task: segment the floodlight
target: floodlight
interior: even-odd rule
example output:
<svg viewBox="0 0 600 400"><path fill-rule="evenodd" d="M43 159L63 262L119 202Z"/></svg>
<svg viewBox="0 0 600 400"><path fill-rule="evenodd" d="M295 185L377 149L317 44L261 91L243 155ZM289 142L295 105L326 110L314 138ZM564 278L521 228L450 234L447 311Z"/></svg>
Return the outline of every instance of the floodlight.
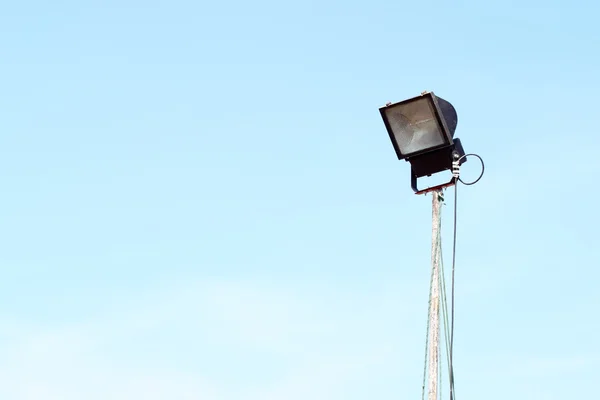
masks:
<svg viewBox="0 0 600 400"><path fill-rule="evenodd" d="M389 135L399 159L404 159L451 145L457 122L457 115L453 106L448 102L436 96L432 93L424 93L423 95L380 108L380 111Z"/></svg>
<svg viewBox="0 0 600 400"><path fill-rule="evenodd" d="M416 186L416 178L427 176L452 168L452 162L460 159L460 164L466 161L465 154L459 139L453 139L457 124L457 113L451 103L437 96L432 92L424 92L419 96L379 108L380 112L397 156L400 160L404 159L411 163L412 186L416 193L420 193ZM447 186L454 184L454 180L446 184L440 186Z"/></svg>

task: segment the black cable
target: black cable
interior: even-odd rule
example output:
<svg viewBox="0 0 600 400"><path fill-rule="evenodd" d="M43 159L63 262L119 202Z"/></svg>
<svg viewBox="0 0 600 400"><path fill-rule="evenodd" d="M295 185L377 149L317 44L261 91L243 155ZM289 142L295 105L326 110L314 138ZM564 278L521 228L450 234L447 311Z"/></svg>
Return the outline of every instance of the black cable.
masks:
<svg viewBox="0 0 600 400"><path fill-rule="evenodd" d="M453 359L454 322L455 316L455 276L457 231L457 205L458 193L457 189L458 185L455 185L454 208L453 246L452 255L451 289L451 313L450 336L449 362L450 384L450 400L454 400L454 382Z"/></svg>
<svg viewBox="0 0 600 400"><path fill-rule="evenodd" d="M477 157L480 161L482 166L482 170L479 176L475 181L471 182L464 182L459 176L458 180L465 185L469 186L472 185L476 184L483 177L485 170L485 165L483 160L479 155L475 154L467 154L465 155L464 155L458 159L459 163L463 158L465 158L468 156L472 156Z"/></svg>
<svg viewBox="0 0 600 400"><path fill-rule="evenodd" d="M454 202L454 213L453 240L452 261L451 284L451 312L450 335L449 367L450 379L450 400L454 400L454 381L453 358L454 325L455 313L455 276L456 256L457 234L457 216L458 182L454 187L455 191ZM464 158L471 156L477 157L480 161L482 166L482 170L478 178L472 182L464 182L459 175L458 180L462 183L468 186L473 185L478 182L483 177L485 170L485 165L483 160L478 154L467 154L460 157L456 162L459 163Z"/></svg>

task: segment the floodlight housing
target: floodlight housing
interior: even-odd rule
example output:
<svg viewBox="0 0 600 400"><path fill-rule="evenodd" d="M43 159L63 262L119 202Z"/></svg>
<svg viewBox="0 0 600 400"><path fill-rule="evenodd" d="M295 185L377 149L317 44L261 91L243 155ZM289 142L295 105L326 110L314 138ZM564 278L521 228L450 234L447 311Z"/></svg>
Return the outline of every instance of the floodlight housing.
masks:
<svg viewBox="0 0 600 400"><path fill-rule="evenodd" d="M457 124L457 113L451 103L437 96L432 92L424 92L419 96L393 104L389 103L379 109L397 156L400 160L404 159L411 163L411 185L414 191L419 194L441 187L452 186L456 181L455 177L446 184L420 191L417 186L417 177L430 176L436 173L451 169L453 161L458 160L460 165L466 162L465 152L459 139L453 139Z"/></svg>
<svg viewBox="0 0 600 400"><path fill-rule="evenodd" d="M380 112L389 135L399 160L406 159L452 145L452 141L457 124L457 113L453 106L445 100L435 96L433 92L426 92L419 96L380 108Z"/></svg>

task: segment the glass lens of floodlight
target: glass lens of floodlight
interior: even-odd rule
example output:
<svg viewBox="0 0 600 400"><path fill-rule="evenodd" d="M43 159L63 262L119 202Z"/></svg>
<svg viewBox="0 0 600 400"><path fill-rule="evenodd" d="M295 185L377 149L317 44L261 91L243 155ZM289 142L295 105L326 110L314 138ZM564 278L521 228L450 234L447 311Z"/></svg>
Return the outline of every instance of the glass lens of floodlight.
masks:
<svg viewBox="0 0 600 400"><path fill-rule="evenodd" d="M401 153L406 156L424 150L442 145L445 143L442 129L437 120L433 106L428 98L424 97L410 102L391 107L386 112L388 121Z"/></svg>

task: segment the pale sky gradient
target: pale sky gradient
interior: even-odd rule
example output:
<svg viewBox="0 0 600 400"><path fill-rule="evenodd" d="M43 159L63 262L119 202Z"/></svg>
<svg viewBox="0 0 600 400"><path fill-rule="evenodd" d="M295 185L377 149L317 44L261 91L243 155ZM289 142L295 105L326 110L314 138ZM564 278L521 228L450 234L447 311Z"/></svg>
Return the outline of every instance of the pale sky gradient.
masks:
<svg viewBox="0 0 600 400"><path fill-rule="evenodd" d="M483 155L487 173L477 186L460 187L455 359L457 399L585 399L597 385L600 348L597 340L600 272L598 190L595 180L600 176L598 106L600 59L599 5L591 1L463 1L459 2L255 1L33 1L5 2L0 13L1 86L0 202L0 398L4 400L184 400L306 400L419 399L421 394L430 253L431 199L412 195L408 164L397 161L377 108L430 90L455 104L459 118L457 132L467 151ZM450 265L452 192L443 211L445 260ZM475 161L462 168L466 180L478 174Z"/></svg>

